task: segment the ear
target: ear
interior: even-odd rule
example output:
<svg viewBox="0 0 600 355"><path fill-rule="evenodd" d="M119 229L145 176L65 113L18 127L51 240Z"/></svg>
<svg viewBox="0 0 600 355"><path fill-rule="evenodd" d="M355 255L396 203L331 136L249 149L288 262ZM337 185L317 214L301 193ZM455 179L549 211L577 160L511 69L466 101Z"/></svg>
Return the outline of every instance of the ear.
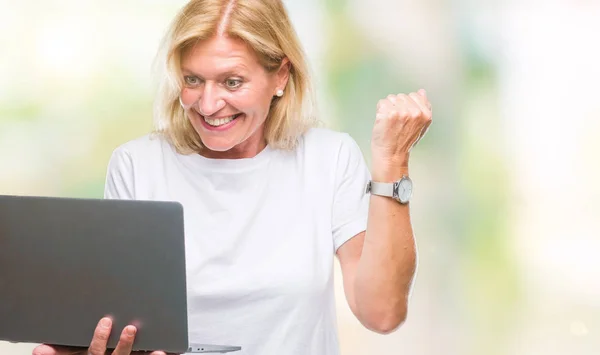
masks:
<svg viewBox="0 0 600 355"><path fill-rule="evenodd" d="M286 86L289 79L291 63L290 63L288 58L284 57L280 66L276 74L276 89L278 90L280 89L285 91Z"/></svg>

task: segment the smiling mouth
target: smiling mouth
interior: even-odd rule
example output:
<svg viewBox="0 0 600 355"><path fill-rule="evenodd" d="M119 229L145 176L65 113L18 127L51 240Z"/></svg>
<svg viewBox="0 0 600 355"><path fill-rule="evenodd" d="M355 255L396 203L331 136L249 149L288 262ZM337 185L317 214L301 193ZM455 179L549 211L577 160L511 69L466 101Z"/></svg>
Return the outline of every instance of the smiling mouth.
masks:
<svg viewBox="0 0 600 355"><path fill-rule="evenodd" d="M203 116L202 117L207 124L214 127L218 127L229 123L240 116L242 114L240 113L228 117L222 118L210 118Z"/></svg>

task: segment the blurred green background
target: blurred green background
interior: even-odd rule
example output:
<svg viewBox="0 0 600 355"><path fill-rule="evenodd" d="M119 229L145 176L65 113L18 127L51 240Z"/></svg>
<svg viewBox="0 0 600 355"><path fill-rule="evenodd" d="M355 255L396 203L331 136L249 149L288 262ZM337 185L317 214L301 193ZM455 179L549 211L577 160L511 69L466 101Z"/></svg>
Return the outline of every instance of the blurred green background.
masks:
<svg viewBox="0 0 600 355"><path fill-rule="evenodd" d="M600 1L561 1L544 4L531 0L507 1L287 0L286 5L308 54L314 72L322 120L331 128L348 132L358 141L369 162L369 140L377 101L389 94L426 89L434 108L434 122L428 134L412 152L411 173L416 185L412 214L419 250L419 266L406 325L392 335L380 336L363 329L349 311L343 295L339 270L336 265L340 335L343 355L374 354L464 355L477 354L598 354L600 346L600 211L596 202L600 196L600 136L599 65ZM108 158L115 147L152 129L153 84L151 66L159 41L173 16L185 0L110 0L99 2L68 0L0 2L0 194L101 197ZM30 354L33 344L14 345L0 342L0 354Z"/></svg>

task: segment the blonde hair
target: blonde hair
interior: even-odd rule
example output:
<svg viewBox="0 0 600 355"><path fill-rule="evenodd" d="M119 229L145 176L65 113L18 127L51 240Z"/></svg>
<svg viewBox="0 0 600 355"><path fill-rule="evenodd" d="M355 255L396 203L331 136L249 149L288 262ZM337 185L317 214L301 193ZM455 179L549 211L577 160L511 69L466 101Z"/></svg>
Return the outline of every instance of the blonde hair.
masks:
<svg viewBox="0 0 600 355"><path fill-rule="evenodd" d="M268 144L276 148L285 149L293 149L296 145L298 138L311 127L316 125L314 92L311 86L308 66L301 45L281 0L191 0L176 16L165 37L157 57L159 76L158 91L155 103L155 115L156 131L166 137L179 153L188 154L201 151L203 145L199 136L187 118L179 101L183 80L180 67L182 56L199 41L205 40L215 36L225 35L243 40L256 53L260 63L268 72L273 73L279 69L283 59L287 57L290 63L290 72L284 95L273 99L265 124L265 137Z"/></svg>

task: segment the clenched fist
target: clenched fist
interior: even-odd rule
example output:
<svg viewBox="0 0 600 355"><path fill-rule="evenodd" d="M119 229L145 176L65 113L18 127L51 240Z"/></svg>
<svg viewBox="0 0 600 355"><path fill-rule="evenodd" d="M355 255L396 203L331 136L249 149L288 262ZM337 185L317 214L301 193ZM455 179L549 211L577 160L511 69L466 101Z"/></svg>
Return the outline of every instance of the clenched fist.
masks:
<svg viewBox="0 0 600 355"><path fill-rule="evenodd" d="M425 134L432 121L432 115L431 104L427 98L425 90L421 89L417 93L390 95L378 102L376 118L372 133L371 148L374 180L379 175L395 175L399 171L407 172L409 156L411 150ZM385 179L395 179L401 176L381 176Z"/></svg>

